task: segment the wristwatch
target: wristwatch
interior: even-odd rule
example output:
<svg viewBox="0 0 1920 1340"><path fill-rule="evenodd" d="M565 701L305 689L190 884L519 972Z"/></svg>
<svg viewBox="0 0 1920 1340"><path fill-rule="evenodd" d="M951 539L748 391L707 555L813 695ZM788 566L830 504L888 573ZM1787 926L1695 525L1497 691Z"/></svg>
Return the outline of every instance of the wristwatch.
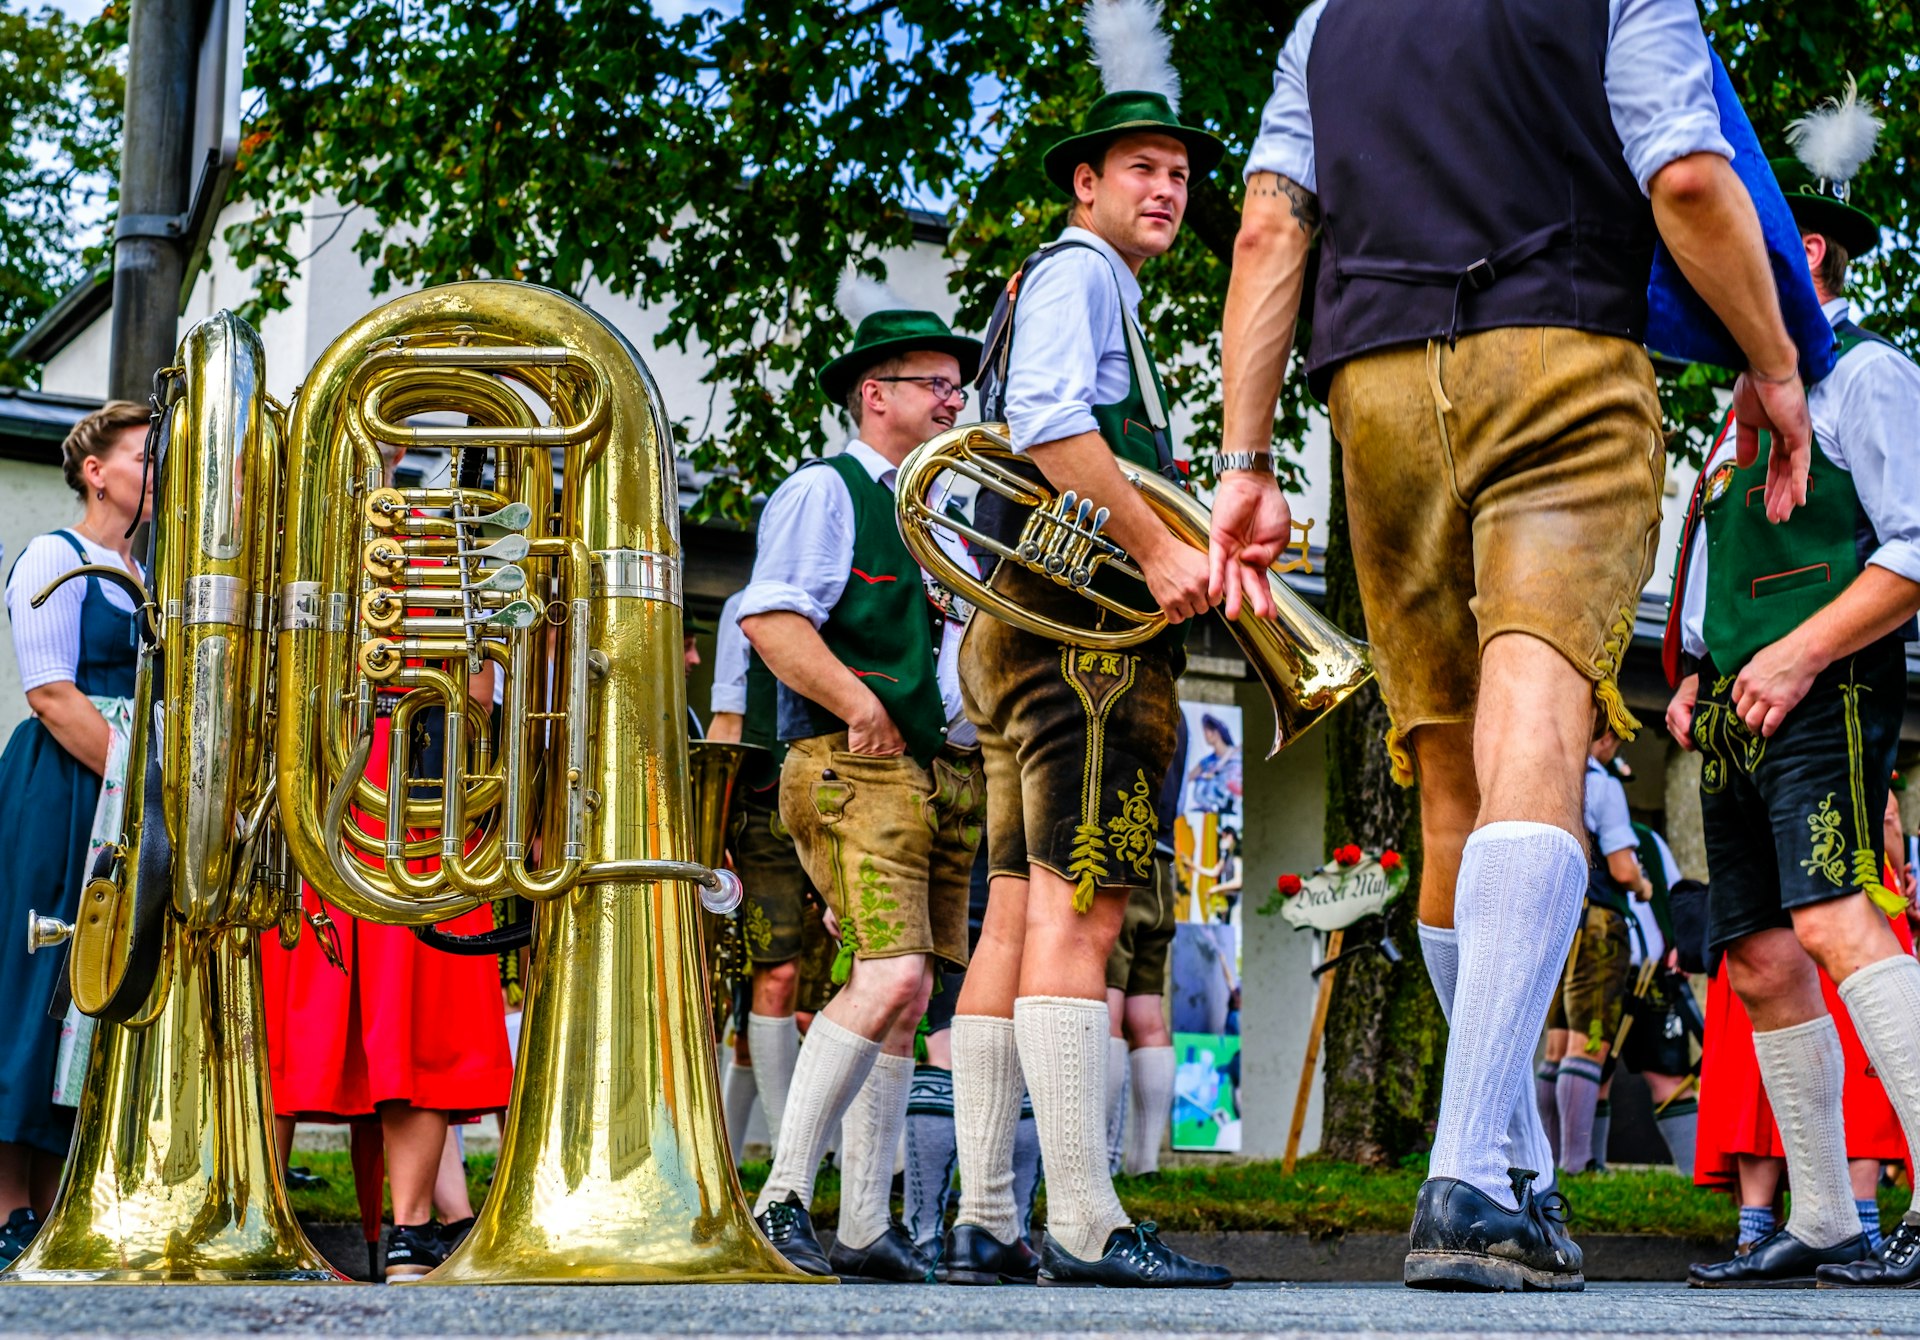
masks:
<svg viewBox="0 0 1920 1340"><path fill-rule="evenodd" d="M1216 454L1215 463L1218 472L1237 471L1258 471L1271 475L1275 473L1273 452L1269 451L1221 451Z"/></svg>

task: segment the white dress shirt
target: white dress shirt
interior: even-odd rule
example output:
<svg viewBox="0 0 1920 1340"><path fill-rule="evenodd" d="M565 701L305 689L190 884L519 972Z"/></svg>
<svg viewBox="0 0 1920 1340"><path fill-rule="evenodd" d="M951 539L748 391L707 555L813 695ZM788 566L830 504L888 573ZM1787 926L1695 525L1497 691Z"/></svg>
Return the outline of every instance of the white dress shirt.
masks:
<svg viewBox="0 0 1920 1340"><path fill-rule="evenodd" d="M1068 226L1057 240L1086 243L1086 247L1068 247L1052 255L1024 278L1015 307L1013 335L1005 393L1005 409L1013 447L1018 451L1100 429L1091 407L1123 401L1132 381L1124 322L1129 317L1137 322L1142 291L1137 278L1112 246L1092 231Z"/></svg>
<svg viewBox="0 0 1920 1340"><path fill-rule="evenodd" d="M1866 562L1920 583L1920 456L1911 437L1920 419L1920 368L1893 348L1871 341L1860 344L1836 363L1832 372L1806 392L1815 440L1830 461L1849 474L1879 544ZM1708 558L1702 522L1691 544L1681 612L1682 646L1690 656L1707 655L1703 629L1707 594ZM1701 469L1704 476L1734 453L1734 434L1728 433ZM1836 324L1851 310L1844 297L1823 304L1823 313Z"/></svg>
<svg viewBox="0 0 1920 1340"><path fill-rule="evenodd" d="M722 615L723 626L754 615L778 610L806 616L816 629L824 625L845 589L854 551L855 525L853 499L838 471L818 466L800 468L777 488L763 511L757 534L757 551L751 581ZM964 625L950 618L942 621L942 633L937 651L936 674L946 716L949 742L963 747L977 743L977 732L963 710L957 661ZM896 467L856 436L844 451L890 492L894 488ZM942 530L937 534L950 555L978 571L957 538Z"/></svg>
<svg viewBox="0 0 1920 1340"><path fill-rule="evenodd" d="M1651 901L1643 902L1634 897L1629 904L1640 930L1640 935L1630 937L1630 964L1637 965L1649 959L1657 961L1665 957L1666 945ZM1644 867L1653 858L1660 862L1666 887L1670 890L1681 879L1681 872L1665 839L1656 831L1649 830L1655 849L1650 858L1643 845L1640 855Z"/></svg>
<svg viewBox="0 0 1920 1340"><path fill-rule="evenodd" d="M722 606L718 623L710 705L710 714L729 713L744 715L747 709L747 683L750 647L738 624L738 612L745 590L731 595Z"/></svg>
<svg viewBox="0 0 1920 1340"><path fill-rule="evenodd" d="M1624 159L1644 193L1652 177L1670 162L1695 152L1712 152L1731 160L1732 148L1721 133L1707 44L1693 0L1609 0L1609 28L1604 81L1611 119L1622 143ZM1260 128L1245 169L1248 176L1262 171L1279 173L1310 190L1317 190L1311 116L1306 81L1309 52L1327 0L1318 0L1301 13L1278 58L1274 89L1263 110Z"/></svg>
<svg viewBox="0 0 1920 1340"><path fill-rule="evenodd" d="M1602 859L1620 850L1638 850L1638 836L1633 829L1623 783L1603 765L1590 757L1587 762L1583 803L1583 818L1588 831L1594 834L1596 848Z"/></svg>
<svg viewBox="0 0 1920 1340"><path fill-rule="evenodd" d="M80 540L85 552L84 560L60 533L38 535L25 546L7 582L6 596L22 690L76 680L80 653L82 608L91 581L79 577L62 585L37 611L30 606L33 596L63 574L87 562L128 571L119 555L70 529L65 532ZM130 614L135 610L133 600L119 585L104 580L98 584L108 603Z"/></svg>

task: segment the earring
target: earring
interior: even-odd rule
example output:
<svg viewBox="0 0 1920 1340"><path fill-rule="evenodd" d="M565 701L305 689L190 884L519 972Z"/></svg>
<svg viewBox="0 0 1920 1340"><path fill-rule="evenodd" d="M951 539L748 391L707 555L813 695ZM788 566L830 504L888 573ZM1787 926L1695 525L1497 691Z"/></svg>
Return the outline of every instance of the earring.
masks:
<svg viewBox="0 0 1920 1340"><path fill-rule="evenodd" d="M104 500L106 496L104 489L96 489L96 498L99 500Z"/></svg>

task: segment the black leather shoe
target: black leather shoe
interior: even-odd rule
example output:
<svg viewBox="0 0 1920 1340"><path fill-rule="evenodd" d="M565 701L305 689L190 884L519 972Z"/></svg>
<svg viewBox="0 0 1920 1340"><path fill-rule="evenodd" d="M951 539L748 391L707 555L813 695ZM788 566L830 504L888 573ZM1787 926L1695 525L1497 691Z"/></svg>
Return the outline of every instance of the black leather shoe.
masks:
<svg viewBox="0 0 1920 1340"><path fill-rule="evenodd" d="M893 1221L881 1236L865 1247L851 1249L837 1240L827 1255L832 1272L851 1282L912 1284L934 1282L934 1264L917 1246L901 1224Z"/></svg>
<svg viewBox="0 0 1920 1340"><path fill-rule="evenodd" d="M1555 1192L1536 1198L1530 1186L1535 1173L1517 1168L1509 1171L1518 1206L1510 1210L1470 1184L1450 1178L1429 1178L1420 1188L1402 1275L1408 1287L1458 1291L1578 1291L1584 1288L1582 1255L1565 1230L1566 1201Z"/></svg>
<svg viewBox="0 0 1920 1340"><path fill-rule="evenodd" d="M1011 1244L1003 1243L981 1226L957 1223L947 1236L942 1260L936 1272L940 1282L955 1285L1034 1284L1041 1259L1022 1238L1017 1237Z"/></svg>
<svg viewBox="0 0 1920 1340"><path fill-rule="evenodd" d="M756 1221L768 1240L792 1265L810 1275L827 1276L834 1273L814 1232L808 1211L802 1206L796 1193L790 1192L785 1200L771 1204L763 1214L756 1216Z"/></svg>
<svg viewBox="0 0 1920 1340"><path fill-rule="evenodd" d="M1818 1288L1866 1288L1911 1289L1920 1288L1920 1218L1909 1211L1886 1239L1878 1256L1840 1265L1829 1264L1818 1266L1815 1273Z"/></svg>
<svg viewBox="0 0 1920 1340"><path fill-rule="evenodd" d="M1842 1266L1857 1262L1869 1263L1874 1260L1864 1233L1854 1235L1836 1246L1820 1249L1812 1248L1781 1227L1755 1243L1749 1253L1721 1263L1694 1265L1689 1271L1688 1285L1701 1288L1814 1288L1817 1270L1823 1266Z"/></svg>
<svg viewBox="0 0 1920 1340"><path fill-rule="evenodd" d="M1069 1254L1048 1237L1040 1250L1037 1283L1043 1286L1132 1288L1228 1288L1234 1283L1232 1273L1225 1268L1198 1262L1172 1250L1158 1239L1156 1224L1148 1222L1113 1230L1098 1261L1086 1261Z"/></svg>

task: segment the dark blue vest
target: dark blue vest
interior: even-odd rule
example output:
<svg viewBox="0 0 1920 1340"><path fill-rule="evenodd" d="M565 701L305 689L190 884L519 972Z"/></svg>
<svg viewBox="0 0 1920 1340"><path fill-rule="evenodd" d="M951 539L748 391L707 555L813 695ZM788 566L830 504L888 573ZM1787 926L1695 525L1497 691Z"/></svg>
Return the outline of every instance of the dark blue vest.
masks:
<svg viewBox="0 0 1920 1340"><path fill-rule="evenodd" d="M1324 227L1308 367L1310 383L1322 398L1339 362L1370 350L1500 327L1557 325L1642 341L1655 232L1651 209L1624 161L1603 88L1609 17L1608 0L1330 0L1308 55L1307 82Z"/></svg>

